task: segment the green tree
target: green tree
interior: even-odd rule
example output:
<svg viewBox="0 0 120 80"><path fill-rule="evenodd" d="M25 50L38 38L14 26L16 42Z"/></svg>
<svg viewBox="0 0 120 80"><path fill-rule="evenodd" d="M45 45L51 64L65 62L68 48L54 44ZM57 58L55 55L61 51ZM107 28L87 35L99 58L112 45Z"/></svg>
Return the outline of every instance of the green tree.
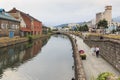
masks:
<svg viewBox="0 0 120 80"><path fill-rule="evenodd" d="M79 31L88 31L89 29L87 25L87 24L84 25L79 27Z"/></svg>
<svg viewBox="0 0 120 80"><path fill-rule="evenodd" d="M104 29L107 28L108 28L108 22L104 19L102 20L100 20L97 25L98 27L96 28L100 29L100 27Z"/></svg>
<svg viewBox="0 0 120 80"><path fill-rule="evenodd" d="M84 27L84 31L88 31L89 29L87 24L86 24L82 27Z"/></svg>

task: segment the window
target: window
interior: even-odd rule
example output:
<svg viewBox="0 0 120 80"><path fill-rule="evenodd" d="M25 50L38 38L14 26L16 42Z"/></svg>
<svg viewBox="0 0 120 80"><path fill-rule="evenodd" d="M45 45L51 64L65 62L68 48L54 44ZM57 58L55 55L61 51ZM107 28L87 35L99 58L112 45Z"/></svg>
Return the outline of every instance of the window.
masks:
<svg viewBox="0 0 120 80"><path fill-rule="evenodd" d="M3 24L2 22L1 27L1 29L4 29Z"/></svg>
<svg viewBox="0 0 120 80"><path fill-rule="evenodd" d="M17 25L15 25L17 30L18 28L19 30L19 26Z"/></svg>
<svg viewBox="0 0 120 80"><path fill-rule="evenodd" d="M3 23L1 25L1 29L7 29L7 24Z"/></svg>
<svg viewBox="0 0 120 80"><path fill-rule="evenodd" d="M11 29L15 29L15 25L13 23L11 26Z"/></svg>

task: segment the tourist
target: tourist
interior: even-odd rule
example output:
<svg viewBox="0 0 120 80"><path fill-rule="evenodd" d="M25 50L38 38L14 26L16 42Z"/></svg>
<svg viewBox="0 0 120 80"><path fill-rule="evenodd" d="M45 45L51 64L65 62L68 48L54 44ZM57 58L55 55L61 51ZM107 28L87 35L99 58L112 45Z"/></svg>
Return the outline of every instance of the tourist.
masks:
<svg viewBox="0 0 120 80"><path fill-rule="evenodd" d="M74 66L72 66L72 70L74 70Z"/></svg>
<svg viewBox="0 0 120 80"><path fill-rule="evenodd" d="M75 44L77 42L76 38L75 40Z"/></svg>
<svg viewBox="0 0 120 80"><path fill-rule="evenodd" d="M96 49L96 57L99 57L99 47L98 46L94 49Z"/></svg>
<svg viewBox="0 0 120 80"><path fill-rule="evenodd" d="M94 55L96 51L96 49L93 45L91 48L91 52L93 56Z"/></svg>

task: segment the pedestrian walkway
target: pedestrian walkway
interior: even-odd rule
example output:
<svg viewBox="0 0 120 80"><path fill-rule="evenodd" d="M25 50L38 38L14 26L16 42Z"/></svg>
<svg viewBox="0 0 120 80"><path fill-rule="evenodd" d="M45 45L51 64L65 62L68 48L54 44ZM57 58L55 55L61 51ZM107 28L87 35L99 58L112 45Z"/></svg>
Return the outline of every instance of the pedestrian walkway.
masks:
<svg viewBox="0 0 120 80"><path fill-rule="evenodd" d="M117 70L112 67L112 65L111 65L106 61L102 58L101 57L97 58L97 57L92 55L90 51L90 48L85 44L81 38L73 36L73 39L74 37L77 41L76 42L78 46L78 50L82 50L80 49L84 50L87 56L87 59L86 60L82 60L84 69L85 71L86 76L87 80L91 80L92 78L96 78L100 73L105 72L110 72L118 76L120 76L120 74Z"/></svg>

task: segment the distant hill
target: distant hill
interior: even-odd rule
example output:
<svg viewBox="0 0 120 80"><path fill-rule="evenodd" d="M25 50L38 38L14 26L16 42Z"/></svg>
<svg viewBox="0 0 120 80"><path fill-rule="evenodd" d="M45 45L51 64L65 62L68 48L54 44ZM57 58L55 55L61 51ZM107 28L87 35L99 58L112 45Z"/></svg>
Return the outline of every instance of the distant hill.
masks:
<svg viewBox="0 0 120 80"><path fill-rule="evenodd" d="M69 25L70 24L72 23L66 23L67 24L61 24L53 27L57 28L60 27L65 27ZM84 23L85 22L79 22L77 23L73 23L74 24L79 24L80 25Z"/></svg>
<svg viewBox="0 0 120 80"><path fill-rule="evenodd" d="M115 22L120 22L120 16L119 16L115 18L113 18L114 23Z"/></svg>
<svg viewBox="0 0 120 80"><path fill-rule="evenodd" d="M68 26L68 24L61 24L53 27L57 28L60 27L62 27L60 28Z"/></svg>

